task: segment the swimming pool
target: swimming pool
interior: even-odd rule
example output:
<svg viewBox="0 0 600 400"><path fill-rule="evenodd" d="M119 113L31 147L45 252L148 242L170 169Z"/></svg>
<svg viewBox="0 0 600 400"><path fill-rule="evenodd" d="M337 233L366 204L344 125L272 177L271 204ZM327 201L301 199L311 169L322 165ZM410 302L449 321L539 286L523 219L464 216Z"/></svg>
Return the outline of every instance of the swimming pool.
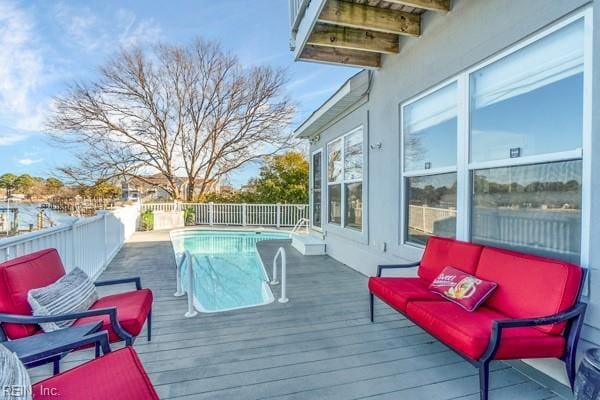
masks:
<svg viewBox="0 0 600 400"><path fill-rule="evenodd" d="M197 310L209 313L256 306L271 303L274 297L268 284L268 277L256 250L256 243L262 240L290 238L288 233L267 231L193 230L177 230L171 232L171 239L176 256L188 250L193 256L195 306ZM187 262L181 268L181 279L184 289L187 285L188 279Z"/></svg>

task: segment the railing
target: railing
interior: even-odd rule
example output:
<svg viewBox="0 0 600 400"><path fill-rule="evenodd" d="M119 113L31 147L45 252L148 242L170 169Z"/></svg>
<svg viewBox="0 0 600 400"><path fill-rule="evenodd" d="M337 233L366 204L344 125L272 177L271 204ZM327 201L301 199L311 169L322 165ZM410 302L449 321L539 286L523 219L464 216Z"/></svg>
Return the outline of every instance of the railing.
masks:
<svg viewBox="0 0 600 400"><path fill-rule="evenodd" d="M270 283L272 285L276 285L280 283L277 279L277 260L279 256L281 259L281 293L278 302L283 303L287 303L289 300L286 295L287 268L287 259L285 249L282 247L280 247L275 255L273 259L272 274L272 279Z"/></svg>
<svg viewBox="0 0 600 400"><path fill-rule="evenodd" d="M309 233L310 226L309 219L305 218L301 218L296 224L290 232L290 237L291 237L296 233L303 227L305 228L305 233Z"/></svg>
<svg viewBox="0 0 600 400"><path fill-rule="evenodd" d="M186 312L184 315L187 319L196 316L197 312L194 305L194 283L193 264L194 256L187 250L185 249L176 265L176 278L177 290L173 296L180 297L187 294L187 299L188 307ZM181 281L181 271L184 263L187 263L188 280L185 290Z"/></svg>
<svg viewBox="0 0 600 400"><path fill-rule="evenodd" d="M181 212L189 207L193 208L195 216L194 224L198 225L219 225L254 226L294 227L301 219L308 217L309 207L307 204L244 204L206 203L148 203L142 205L142 210L163 211L176 211Z"/></svg>
<svg viewBox="0 0 600 400"><path fill-rule="evenodd" d="M125 241L132 235L138 224L140 207L136 204L111 211L99 211L96 216L84 218L73 218L70 223L5 239L0 240L0 260L7 260L46 248L56 248L67 270L78 267L85 271L92 279L96 279L120 249Z"/></svg>
<svg viewBox="0 0 600 400"><path fill-rule="evenodd" d="M303 17L310 0L289 0L289 8L290 36L290 47L293 49L295 45L295 40L299 25Z"/></svg>
<svg viewBox="0 0 600 400"><path fill-rule="evenodd" d="M436 230L435 229L436 224L440 221L452 218L456 218L456 209L439 208L433 207L410 205L409 208L409 216L412 229L429 234L433 234Z"/></svg>

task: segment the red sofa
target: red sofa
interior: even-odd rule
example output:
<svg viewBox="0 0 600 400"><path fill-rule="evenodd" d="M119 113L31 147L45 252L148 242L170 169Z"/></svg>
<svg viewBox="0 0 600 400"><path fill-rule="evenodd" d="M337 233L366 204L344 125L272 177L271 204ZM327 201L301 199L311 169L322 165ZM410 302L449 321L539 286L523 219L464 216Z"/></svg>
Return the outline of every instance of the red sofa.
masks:
<svg viewBox="0 0 600 400"><path fill-rule="evenodd" d="M48 400L52 399L75 400L85 399L90 400L158 400L159 398L142 365L133 347L127 347L112 352L71 369L60 374L34 384L32 388L32 394L33 400Z"/></svg>
<svg viewBox="0 0 600 400"><path fill-rule="evenodd" d="M32 311L27 299L28 290L49 285L66 274L59 255L56 249L46 249L23 256L15 258L0 264L0 341L11 339L17 339L38 333L42 330L36 322L40 317L32 316ZM137 286L135 290L103 297L96 301L88 311L60 316L53 317L53 320L76 319L75 324L83 324L100 320L104 323L102 329L108 331L110 342L124 340L127 345L132 345L135 338L141 331L145 321L148 321L148 340L151 340L151 314L153 295L150 289L142 289L140 277L95 282L95 286L102 286L127 283L133 283Z"/></svg>
<svg viewBox="0 0 600 400"><path fill-rule="evenodd" d="M488 399L489 363L493 360L502 360L532 358L559 358L565 362L572 387L575 375L575 356L586 307L580 300L585 273L582 268L566 262L444 238L432 237L428 241L421 261L409 264L379 266L377 277L369 277L370 305L371 321L374 321L374 296L378 297L477 367L480 372L480 395L483 400ZM485 280L496 282L498 286L489 298L473 312L469 312L457 305L428 290L428 286L446 266L452 266ZM410 268L418 267L417 277L381 277L382 270Z"/></svg>

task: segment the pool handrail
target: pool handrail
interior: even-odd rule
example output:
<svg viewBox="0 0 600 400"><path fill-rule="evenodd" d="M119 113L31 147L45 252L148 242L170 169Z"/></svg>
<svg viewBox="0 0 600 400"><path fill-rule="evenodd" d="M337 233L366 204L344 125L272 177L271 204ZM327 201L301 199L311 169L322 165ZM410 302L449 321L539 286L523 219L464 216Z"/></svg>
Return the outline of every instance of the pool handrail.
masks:
<svg viewBox="0 0 600 400"><path fill-rule="evenodd" d="M188 250L184 250L179 261L176 265L177 266L176 270L177 290L173 296L180 297L187 293L187 301L188 305L186 313L184 315L187 319L195 316L198 314L195 308L194 303L194 276L193 263L194 257ZM183 291L183 286L181 280L181 268L184 262L187 262L188 270L188 281L187 290Z"/></svg>
<svg viewBox="0 0 600 400"><path fill-rule="evenodd" d="M290 300L286 296L287 265L286 258L287 260L286 253L284 247L279 247L279 248L273 259L273 268L271 285L276 285L280 283L277 279L277 260L280 255L281 258L281 294L278 302L282 303L286 303Z"/></svg>

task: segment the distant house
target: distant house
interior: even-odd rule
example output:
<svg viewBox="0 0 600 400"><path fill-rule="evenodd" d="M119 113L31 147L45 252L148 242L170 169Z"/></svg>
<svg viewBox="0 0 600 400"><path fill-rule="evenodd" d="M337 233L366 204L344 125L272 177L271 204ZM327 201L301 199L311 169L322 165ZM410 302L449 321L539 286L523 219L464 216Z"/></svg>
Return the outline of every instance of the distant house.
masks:
<svg viewBox="0 0 600 400"><path fill-rule="evenodd" d="M600 126L600 67L600 0L408 0L290 0L292 50L296 60L365 68L350 79L296 129L297 137L310 141L311 173L311 224L314 238L323 241L326 254L367 275L374 275L377 265L420 259L427 237L438 235L567 260L590 269L587 320L582 339L589 345L600 345L600 247L594 245L600 234ZM551 363L530 363L564 382L564 373Z"/></svg>
<svg viewBox="0 0 600 400"><path fill-rule="evenodd" d="M143 180L136 178L132 178L121 181L122 195L123 200L127 200L160 201L172 200L171 196L162 188L167 186L166 178L159 174L148 176ZM188 178L178 177L177 182L180 192L181 198L186 199L188 190ZM209 182L207 190L211 192L220 192L222 188L221 184L216 180ZM199 179L196 181L195 192L197 194L202 185L202 180Z"/></svg>

